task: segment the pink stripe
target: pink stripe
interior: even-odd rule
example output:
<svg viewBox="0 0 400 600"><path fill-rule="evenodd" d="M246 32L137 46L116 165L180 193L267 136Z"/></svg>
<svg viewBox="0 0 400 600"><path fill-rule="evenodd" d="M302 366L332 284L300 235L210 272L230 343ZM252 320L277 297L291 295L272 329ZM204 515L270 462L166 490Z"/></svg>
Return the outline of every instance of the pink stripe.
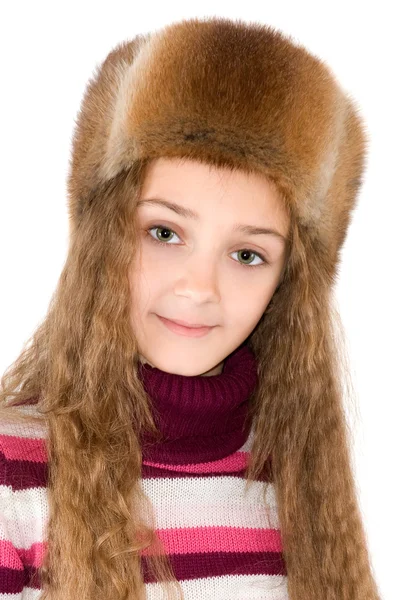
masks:
<svg viewBox="0 0 400 600"><path fill-rule="evenodd" d="M47 462L47 453L45 445L45 440L42 438L27 438L16 436L0 435L0 449L6 458L10 460L25 460L35 462Z"/></svg>
<svg viewBox="0 0 400 600"><path fill-rule="evenodd" d="M249 456L249 452L240 452L238 451L233 454L225 458L215 461L185 465L174 465L159 463L148 461L142 461L145 465L163 469L184 472L199 473L203 474L217 472L219 471L232 472L240 471L247 466Z"/></svg>
<svg viewBox="0 0 400 600"><path fill-rule="evenodd" d="M19 549L18 552L24 564L32 567L38 568L42 564L44 557L45 552L47 548L47 542L36 542L38 543L33 543L29 549Z"/></svg>
<svg viewBox="0 0 400 600"><path fill-rule="evenodd" d="M22 561L20 557L20 553L9 540L0 540L0 567L10 568L16 570L23 570L24 566Z"/></svg>
<svg viewBox="0 0 400 600"><path fill-rule="evenodd" d="M9 540L0 540L0 566L20 570L24 568L24 565L37 568L42 564L45 552L47 548L47 542L43 543L41 542L33 543L29 549L17 549Z"/></svg>
<svg viewBox="0 0 400 600"><path fill-rule="evenodd" d="M282 552L282 544L280 531L276 529L254 528L238 528L223 526L219 527L205 527L157 529L157 535L162 542L167 554L180 554L204 552L261 552L265 551L276 552ZM155 548L151 547L143 550L142 555L155 554Z"/></svg>

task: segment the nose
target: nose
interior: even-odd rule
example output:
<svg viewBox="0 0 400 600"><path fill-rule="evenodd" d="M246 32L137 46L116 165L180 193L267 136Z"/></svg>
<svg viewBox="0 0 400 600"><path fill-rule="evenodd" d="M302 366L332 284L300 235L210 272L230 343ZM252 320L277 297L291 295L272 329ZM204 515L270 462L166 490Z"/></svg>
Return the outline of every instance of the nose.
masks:
<svg viewBox="0 0 400 600"><path fill-rule="evenodd" d="M175 285L175 294L178 296L184 296L189 298L195 303L213 302L217 303L220 299L220 294L218 278L218 271L216 263L212 260L208 254L202 253L198 253L190 256L184 263L179 271Z"/></svg>

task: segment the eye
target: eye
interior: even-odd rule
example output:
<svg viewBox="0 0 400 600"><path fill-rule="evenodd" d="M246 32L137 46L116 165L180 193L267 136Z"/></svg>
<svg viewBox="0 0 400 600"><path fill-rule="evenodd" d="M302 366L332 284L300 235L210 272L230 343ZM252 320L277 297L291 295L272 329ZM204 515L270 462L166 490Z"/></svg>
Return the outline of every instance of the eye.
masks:
<svg viewBox="0 0 400 600"><path fill-rule="evenodd" d="M160 230L161 234L167 232L173 235L177 235L172 229L162 224L158 224L153 226L145 231L151 241L159 245L170 246L179 245L177 244L169 244L170 239L166 240L160 240L156 231L157 238L153 237L154 236L150 233L154 230ZM257 264L251 264L247 262L244 263L239 261L240 266L248 267L252 267L265 266L270 264L263 255L257 252L254 252L248 249L242 249L233 253L236 254L243 254L249 257L255 256L261 260L261 262ZM249 258L245 258L246 262Z"/></svg>
<svg viewBox="0 0 400 600"><path fill-rule="evenodd" d="M176 233L168 227L161 225L156 225L147 230L149 232L153 230L153 229L160 230L162 234L163 233L166 232L170 232L174 234L172 235L176 235ZM154 238L151 234L149 234L152 240L164 244L171 240L167 240L164 238L158 239Z"/></svg>

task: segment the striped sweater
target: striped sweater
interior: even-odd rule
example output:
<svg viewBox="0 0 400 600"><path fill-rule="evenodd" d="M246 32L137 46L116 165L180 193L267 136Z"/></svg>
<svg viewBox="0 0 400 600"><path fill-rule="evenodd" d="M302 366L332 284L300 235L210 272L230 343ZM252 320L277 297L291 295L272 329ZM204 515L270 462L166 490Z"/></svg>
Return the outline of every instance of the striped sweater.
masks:
<svg viewBox="0 0 400 600"><path fill-rule="evenodd" d="M164 442L152 445L150 440L143 440L143 459L141 483L155 510L157 525L156 531L170 558L173 570L187 600L288 600L286 569L282 551L273 481L252 481L250 489L244 494L244 476L253 437L251 426L244 426L249 394L254 388L254 362L247 348L240 348L228 358L220 375L208 377L187 377L163 372L146 364L141 371L145 386L158 408L159 426L164 435ZM40 596L40 583L38 571L46 548L45 529L49 514L46 489L47 475L47 460L44 428L0 422L0 600L37 600ZM161 585L151 578L144 551L141 558L147 599L160 600L164 597ZM263 506L262 489L267 484L268 515ZM202 420L207 415L208 427Z"/></svg>

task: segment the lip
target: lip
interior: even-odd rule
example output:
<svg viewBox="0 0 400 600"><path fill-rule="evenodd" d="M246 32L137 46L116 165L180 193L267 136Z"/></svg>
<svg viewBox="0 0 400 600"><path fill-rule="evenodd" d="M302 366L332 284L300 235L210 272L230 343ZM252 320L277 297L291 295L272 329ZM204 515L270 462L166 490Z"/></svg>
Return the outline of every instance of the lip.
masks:
<svg viewBox="0 0 400 600"><path fill-rule="evenodd" d="M213 326L193 327L194 326L189 327L182 325L177 322L164 318L158 315L156 315L160 320L168 329L177 334L189 337L201 337L205 335L214 328Z"/></svg>

